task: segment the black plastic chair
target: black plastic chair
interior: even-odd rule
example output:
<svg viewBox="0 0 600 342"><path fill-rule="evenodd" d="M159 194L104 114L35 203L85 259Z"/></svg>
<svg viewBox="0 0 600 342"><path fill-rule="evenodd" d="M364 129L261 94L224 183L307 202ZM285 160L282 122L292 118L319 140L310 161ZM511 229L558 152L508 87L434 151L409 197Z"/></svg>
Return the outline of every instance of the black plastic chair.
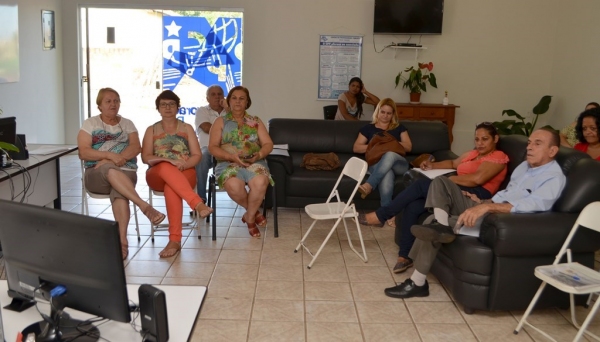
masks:
<svg viewBox="0 0 600 342"><path fill-rule="evenodd" d="M323 107L324 117L325 120L334 120L337 112L338 106L336 105L328 105Z"/></svg>

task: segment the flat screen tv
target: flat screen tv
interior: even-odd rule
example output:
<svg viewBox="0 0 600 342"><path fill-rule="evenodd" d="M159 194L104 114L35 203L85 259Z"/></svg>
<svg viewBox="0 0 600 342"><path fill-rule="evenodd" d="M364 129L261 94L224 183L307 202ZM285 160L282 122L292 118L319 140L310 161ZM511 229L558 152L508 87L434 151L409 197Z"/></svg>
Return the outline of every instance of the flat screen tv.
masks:
<svg viewBox="0 0 600 342"><path fill-rule="evenodd" d="M374 34L402 34L407 35L412 34L416 35L429 34L442 34L442 27L444 4L444 0L375 0L374 19Z"/></svg>
<svg viewBox="0 0 600 342"><path fill-rule="evenodd" d="M121 322L131 322L118 226L115 222L32 205L0 200L0 238L4 254L6 275L8 283L8 294L14 299L8 309L24 309L36 298L43 298L51 304L51 315L43 315L43 320L23 329L23 336L33 332L36 336L36 341L97 341L100 337L100 332L90 323L71 319L66 311L62 311L67 307Z"/></svg>

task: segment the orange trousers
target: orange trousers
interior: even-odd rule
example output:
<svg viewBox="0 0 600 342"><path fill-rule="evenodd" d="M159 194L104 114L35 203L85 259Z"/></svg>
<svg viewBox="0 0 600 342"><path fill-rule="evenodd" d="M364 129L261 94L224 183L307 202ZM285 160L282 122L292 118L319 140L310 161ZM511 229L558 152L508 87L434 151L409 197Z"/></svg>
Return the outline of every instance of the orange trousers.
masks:
<svg viewBox="0 0 600 342"><path fill-rule="evenodd" d="M148 185L152 190L164 192L168 219L169 223L169 241L181 242L182 238L182 222L183 208L182 199L186 201L190 208L194 209L202 200L194 190L196 183L196 173L194 168L192 168L181 171L173 165L167 162L162 162L150 168L146 173L146 180Z"/></svg>

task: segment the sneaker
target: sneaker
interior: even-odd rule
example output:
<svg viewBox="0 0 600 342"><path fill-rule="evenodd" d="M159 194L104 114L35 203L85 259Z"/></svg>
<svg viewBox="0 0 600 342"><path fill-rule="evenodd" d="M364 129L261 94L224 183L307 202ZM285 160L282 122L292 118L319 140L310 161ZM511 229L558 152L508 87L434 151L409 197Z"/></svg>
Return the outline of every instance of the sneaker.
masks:
<svg viewBox="0 0 600 342"><path fill-rule="evenodd" d="M398 260L393 269L393 273L397 273L395 274L401 273L407 270L408 268L413 266L413 260L409 258L399 257Z"/></svg>
<svg viewBox="0 0 600 342"><path fill-rule="evenodd" d="M413 225L411 228L411 233L417 238L421 240L434 242L445 243L450 243L455 240L456 236L453 231L451 227L437 223L432 224L422 225Z"/></svg>

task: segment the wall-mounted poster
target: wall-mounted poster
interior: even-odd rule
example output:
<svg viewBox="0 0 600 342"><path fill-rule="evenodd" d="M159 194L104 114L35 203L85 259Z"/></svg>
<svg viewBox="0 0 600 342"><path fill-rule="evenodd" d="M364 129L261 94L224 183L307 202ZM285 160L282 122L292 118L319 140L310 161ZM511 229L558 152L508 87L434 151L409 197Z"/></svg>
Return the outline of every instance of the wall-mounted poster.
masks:
<svg viewBox="0 0 600 342"><path fill-rule="evenodd" d="M318 100L336 100L340 94L347 90L349 80L353 77L360 77L361 73L362 47L363 36L331 35L320 35L319 60L319 73Z"/></svg>
<svg viewBox="0 0 600 342"><path fill-rule="evenodd" d="M19 65L18 12L17 0L0 0L0 83L18 82L20 77Z"/></svg>

